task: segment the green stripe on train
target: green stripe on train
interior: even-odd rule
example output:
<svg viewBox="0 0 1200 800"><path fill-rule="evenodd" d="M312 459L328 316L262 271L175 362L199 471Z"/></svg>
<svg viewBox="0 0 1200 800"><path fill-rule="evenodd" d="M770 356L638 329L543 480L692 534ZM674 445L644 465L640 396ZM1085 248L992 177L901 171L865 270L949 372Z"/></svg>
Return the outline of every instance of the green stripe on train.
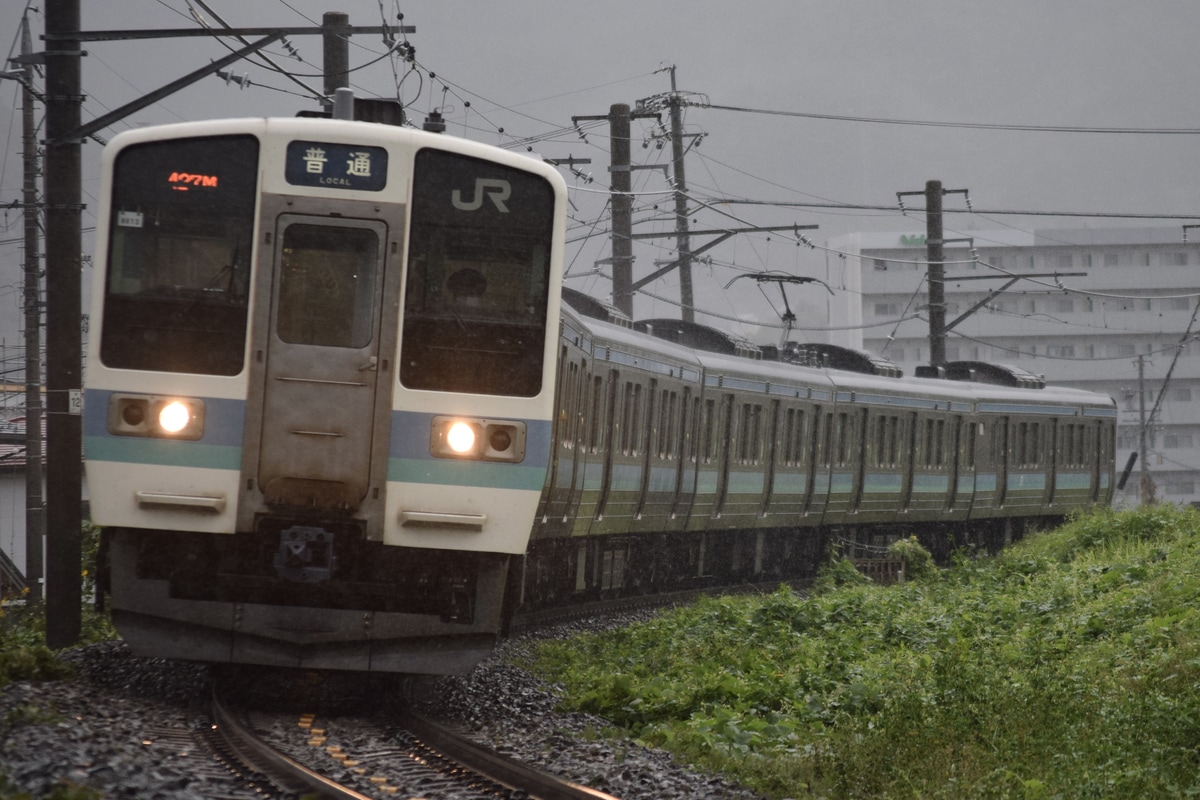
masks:
<svg viewBox="0 0 1200 800"><path fill-rule="evenodd" d="M113 462L145 465L233 470L241 470L242 447L234 446L208 445L189 441L155 439L138 437L87 437L85 441L85 456L88 461Z"/></svg>
<svg viewBox="0 0 1200 800"><path fill-rule="evenodd" d="M395 482L511 489L540 491L545 481L547 471L543 468L525 467L505 463L426 459L401 459L391 458L388 463L388 482Z"/></svg>

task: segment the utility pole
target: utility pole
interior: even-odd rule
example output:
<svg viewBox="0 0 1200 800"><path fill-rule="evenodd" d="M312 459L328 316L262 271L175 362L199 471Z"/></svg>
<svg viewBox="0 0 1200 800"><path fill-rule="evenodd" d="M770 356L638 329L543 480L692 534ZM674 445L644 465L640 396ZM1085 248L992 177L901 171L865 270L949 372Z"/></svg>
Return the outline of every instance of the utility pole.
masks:
<svg viewBox="0 0 1200 800"><path fill-rule="evenodd" d="M930 365L935 368L944 366L946 362L945 339L946 335L944 281L943 195L951 193L967 194L967 190L944 190L941 181L931 180L926 183L925 192L897 192L898 199L908 195L923 194L925 198L927 231L926 235L929 324ZM900 202L903 211L902 198Z"/></svg>
<svg viewBox="0 0 1200 800"><path fill-rule="evenodd" d="M684 164L681 100L676 85L676 67L672 64L669 68L671 80L671 92L668 100L671 128L674 180L676 225L676 244L679 263L681 312L683 321L694 322L695 318L691 267L692 259L690 240L688 201Z"/></svg>
<svg viewBox="0 0 1200 800"><path fill-rule="evenodd" d="M611 261L613 267L612 300L615 307L629 318L633 319L633 303L632 198L632 173L635 168L631 163L630 131L632 119L659 116L654 113L632 113L629 104L612 104L606 116L572 116L573 123L577 125L580 120L608 120L610 127L610 185L612 214Z"/></svg>
<svg viewBox="0 0 1200 800"><path fill-rule="evenodd" d="M633 316L632 268L633 263L632 236L632 195L630 138L631 110L628 104L612 104L609 111L610 133L610 169L612 217L612 234L611 239L613 274L612 293L614 306L632 320Z"/></svg>
<svg viewBox="0 0 1200 800"><path fill-rule="evenodd" d="M927 224L927 271L929 290L930 364L935 367L945 366L945 340L944 255L942 198L942 182L930 179L926 184L925 192Z"/></svg>
<svg viewBox="0 0 1200 800"><path fill-rule="evenodd" d="M45 7L45 28L49 45L45 54L46 74L46 149L45 153L47 344L54 357L48 359L46 375L47 445L47 489L58 501L47 506L46 643L52 650L76 643L81 630L82 427L81 422L81 145L76 131L80 128L81 98L80 0L47 0Z"/></svg>
<svg viewBox="0 0 1200 800"><path fill-rule="evenodd" d="M36 602L43 598L42 580L44 567L43 548L44 527L41 353L41 328L40 207L38 196L39 159L34 116L35 93L32 86L33 67L32 41L27 13L22 19L21 40L22 67L25 73L22 96L23 145L24 153L24 184L23 188L25 261L24 265L25 387L25 476L26 490L25 511L26 529L25 534L26 554L25 577L30 599Z"/></svg>
<svg viewBox="0 0 1200 800"><path fill-rule="evenodd" d="M1145 384L1144 379L1145 357L1141 355L1137 356L1138 375L1139 431L1139 458L1141 463L1139 492L1142 505L1153 505L1156 501L1155 485L1149 471L1148 454L1148 426L1145 402Z"/></svg>
<svg viewBox="0 0 1200 800"><path fill-rule="evenodd" d="M323 16L322 24L324 87L325 98L321 103L328 110L332 109L334 98L337 88L349 88L349 39L353 29L350 25L348 14L341 12L326 12Z"/></svg>

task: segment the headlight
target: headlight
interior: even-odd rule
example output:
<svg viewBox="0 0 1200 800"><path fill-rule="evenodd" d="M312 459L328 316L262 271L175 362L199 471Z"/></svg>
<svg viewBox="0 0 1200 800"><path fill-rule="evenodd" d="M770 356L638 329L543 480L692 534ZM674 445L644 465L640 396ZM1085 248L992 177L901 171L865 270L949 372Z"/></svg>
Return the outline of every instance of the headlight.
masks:
<svg viewBox="0 0 1200 800"><path fill-rule="evenodd" d="M477 438L475 430L469 423L459 421L451 423L446 433L446 443L453 452L461 455L470 453L474 449Z"/></svg>
<svg viewBox="0 0 1200 800"><path fill-rule="evenodd" d="M517 463L525 459L526 423L513 421L447 416L435 416L431 422L430 452L434 457Z"/></svg>
<svg viewBox="0 0 1200 800"><path fill-rule="evenodd" d="M204 401L196 399L156 396L115 394L110 396L107 429L113 435L197 440L202 437L204 429Z"/></svg>

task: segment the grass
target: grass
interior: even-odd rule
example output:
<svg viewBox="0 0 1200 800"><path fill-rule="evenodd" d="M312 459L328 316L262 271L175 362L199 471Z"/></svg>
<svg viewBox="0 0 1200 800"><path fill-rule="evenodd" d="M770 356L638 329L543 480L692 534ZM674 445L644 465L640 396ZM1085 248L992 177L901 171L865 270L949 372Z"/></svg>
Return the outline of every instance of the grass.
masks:
<svg viewBox="0 0 1200 800"><path fill-rule="evenodd" d="M45 602L25 602L17 603L0 601L0 694L11 681L48 681L72 677L76 673L71 666L57 659L55 653L45 646ZM60 719L53 710L23 705L13 709L0 720L0 738L16 728L27 725L55 724ZM82 622L80 645L116 638L116 633L107 614L99 612L88 602L81 608ZM83 532L84 564L82 575L84 597L90 597L94 593L95 566L99 537L98 531L94 526L86 525ZM45 800L94 800L102 794L85 787L64 784L55 787ZM14 786L0 769L0 800L30 800L30 795Z"/></svg>
<svg viewBox="0 0 1200 800"><path fill-rule="evenodd" d="M566 708L600 715L651 746L666 747L697 767L720 771L773 798L1129 798L1200 796L1200 513L1162 505L1129 512L1101 512L1075 520L1057 531L1032 537L994 558L967 560L897 587L866 586L847 578L845 563L827 569L817 594L805 600L784 587L769 596L708 599L629 629L540 645L530 668L564 687Z"/></svg>

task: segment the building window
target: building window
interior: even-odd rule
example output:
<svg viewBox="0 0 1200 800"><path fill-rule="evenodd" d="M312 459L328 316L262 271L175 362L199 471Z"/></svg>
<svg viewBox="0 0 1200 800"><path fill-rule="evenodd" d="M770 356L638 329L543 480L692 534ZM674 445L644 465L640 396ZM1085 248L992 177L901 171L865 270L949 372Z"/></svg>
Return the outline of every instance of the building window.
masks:
<svg viewBox="0 0 1200 800"><path fill-rule="evenodd" d="M1172 389L1170 399L1177 402L1190 402L1192 399L1192 390L1188 387L1177 387Z"/></svg>
<svg viewBox="0 0 1200 800"><path fill-rule="evenodd" d="M1074 300L1071 298L1056 298L1054 301L1054 311L1060 313L1069 313L1074 311Z"/></svg>
<svg viewBox="0 0 1200 800"><path fill-rule="evenodd" d="M875 303L874 308L874 315L882 317L891 317L898 316L901 312L899 305L895 303Z"/></svg>
<svg viewBox="0 0 1200 800"><path fill-rule="evenodd" d="M1187 252L1171 252L1163 254L1163 264L1169 266L1186 266L1188 262L1188 256Z"/></svg>
<svg viewBox="0 0 1200 800"><path fill-rule="evenodd" d="M1164 487L1164 494L1171 496L1191 495L1195 493L1195 482L1192 480L1172 478L1167 480Z"/></svg>
<svg viewBox="0 0 1200 800"><path fill-rule="evenodd" d="M1119 266L1119 254L1115 253L1106 253L1104 256L1104 267L1115 267Z"/></svg>
<svg viewBox="0 0 1200 800"><path fill-rule="evenodd" d="M1107 356L1111 358L1133 357L1136 354L1135 345L1130 343L1123 343L1121 344L1109 344L1107 347Z"/></svg>
<svg viewBox="0 0 1200 800"><path fill-rule="evenodd" d="M1063 358L1075 358L1075 347L1072 345L1047 345L1046 354L1048 357Z"/></svg>
<svg viewBox="0 0 1200 800"><path fill-rule="evenodd" d="M1193 447L1193 435L1186 433L1177 433L1173 434L1164 434L1164 447L1168 449L1189 449Z"/></svg>
<svg viewBox="0 0 1200 800"><path fill-rule="evenodd" d="M1191 300L1186 297L1170 297L1161 299L1161 306L1164 311L1187 311L1191 310Z"/></svg>
<svg viewBox="0 0 1200 800"><path fill-rule="evenodd" d="M1068 254L1059 254L1054 257L1054 263L1057 268L1069 268L1074 266L1073 259L1073 254L1066 253Z"/></svg>

